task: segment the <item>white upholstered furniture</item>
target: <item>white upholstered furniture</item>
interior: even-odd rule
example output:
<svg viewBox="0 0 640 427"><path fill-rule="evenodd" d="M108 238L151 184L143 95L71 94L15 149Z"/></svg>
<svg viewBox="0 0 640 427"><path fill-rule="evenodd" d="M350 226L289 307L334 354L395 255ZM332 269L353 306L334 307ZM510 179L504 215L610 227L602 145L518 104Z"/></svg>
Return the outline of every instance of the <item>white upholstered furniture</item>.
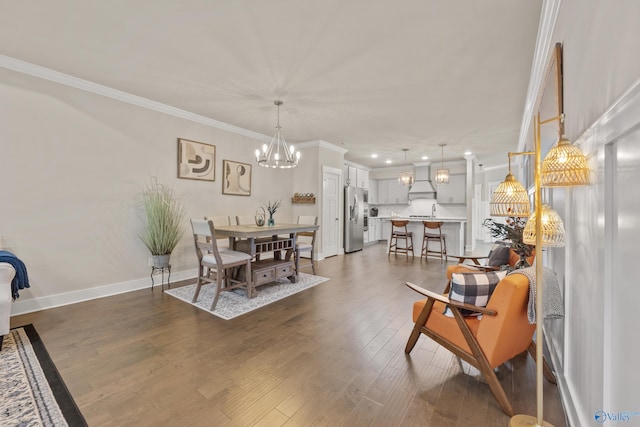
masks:
<svg viewBox="0 0 640 427"><path fill-rule="evenodd" d="M255 293L251 277L251 255L241 252L229 250L218 250L213 221L191 219L193 233L196 252L198 259L198 279L195 293L192 302L196 303L202 286L206 283L215 283L216 291L210 310L214 311L221 292L241 287L245 289L249 298L254 297ZM234 267L245 267L244 280L233 278ZM215 270L217 278L211 279L211 270Z"/></svg>
<svg viewBox="0 0 640 427"><path fill-rule="evenodd" d="M2 342L4 335L8 334L10 327L10 317L12 298L11 283L16 273L12 265L8 263L0 263L0 350L2 347Z"/></svg>
<svg viewBox="0 0 640 427"><path fill-rule="evenodd" d="M308 266L311 266L313 274L315 275L315 266L313 262L314 258L314 249L316 233L316 230L311 231L305 231L297 233L296 248L295 253L297 269ZM318 216L299 216L297 223L300 224L306 224L317 225L318 220ZM309 252L310 263L304 265L300 264L301 252Z"/></svg>

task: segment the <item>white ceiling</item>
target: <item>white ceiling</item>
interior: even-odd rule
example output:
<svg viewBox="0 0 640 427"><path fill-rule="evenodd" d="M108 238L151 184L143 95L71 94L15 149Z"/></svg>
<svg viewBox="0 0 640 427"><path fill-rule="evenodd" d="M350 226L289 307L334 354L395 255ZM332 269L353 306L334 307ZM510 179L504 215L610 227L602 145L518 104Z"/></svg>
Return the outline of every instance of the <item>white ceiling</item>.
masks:
<svg viewBox="0 0 640 427"><path fill-rule="evenodd" d="M266 135L273 135L277 112L272 100L282 98L281 122L287 142L298 142L321 139L348 149L344 158L371 167L385 167L384 160L390 157L396 165L405 163L402 148L409 148L407 162L418 162L423 154L440 162L440 143L446 143L445 160L461 159L464 151L471 150L484 165L505 164L507 151L516 149L535 44L542 0L263 0L78 0L38 1L3 1L0 16L0 53L15 58L179 108ZM372 151L380 154L379 159L370 159Z"/></svg>

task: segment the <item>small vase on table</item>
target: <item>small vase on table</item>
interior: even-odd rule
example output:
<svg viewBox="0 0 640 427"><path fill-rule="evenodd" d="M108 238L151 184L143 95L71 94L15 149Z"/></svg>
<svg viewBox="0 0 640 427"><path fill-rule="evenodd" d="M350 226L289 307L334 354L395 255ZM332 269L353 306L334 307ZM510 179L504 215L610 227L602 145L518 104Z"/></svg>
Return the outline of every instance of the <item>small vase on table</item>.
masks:
<svg viewBox="0 0 640 427"><path fill-rule="evenodd" d="M272 214L269 215L269 216L267 225L270 226L274 226L275 224L275 222Z"/></svg>

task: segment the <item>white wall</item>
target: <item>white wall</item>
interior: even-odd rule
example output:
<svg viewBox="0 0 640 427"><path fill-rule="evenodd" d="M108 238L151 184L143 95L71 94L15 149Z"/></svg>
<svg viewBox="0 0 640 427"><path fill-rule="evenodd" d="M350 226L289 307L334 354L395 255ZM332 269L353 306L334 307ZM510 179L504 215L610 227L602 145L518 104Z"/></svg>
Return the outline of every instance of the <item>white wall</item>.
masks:
<svg viewBox="0 0 640 427"><path fill-rule="evenodd" d="M551 265L559 274L564 287L566 314L562 331L555 326L548 326L548 338L555 344L552 350L560 366L561 386L571 425L597 425L594 420L595 412L639 411L640 394L637 386L640 382L640 372L635 361L640 350L635 329L636 317L637 282L635 278L635 248L640 238L638 218L640 195L635 184L640 177L639 127L640 119L640 90L636 85L640 77L640 56L630 53L640 51L639 2L615 2L599 0L562 0L552 42L563 42L565 127L567 136L581 147L590 160L592 183L589 187L550 191L553 202L564 215L567 241L565 251L554 249L548 255ZM606 112L632 87L635 91L623 99L625 103L614 111ZM640 425L640 416L636 416L629 425Z"/></svg>
<svg viewBox="0 0 640 427"><path fill-rule="evenodd" d="M294 218L291 202L293 171L261 168L255 164L252 152L263 142L249 137L147 109L6 69L0 69L0 139L2 146L0 161L0 201L0 231L7 246L27 264L31 287L20 292L20 298L13 307L13 314L114 292L122 292L149 285L148 251L137 236L143 224L139 198L139 190L153 176L172 186L186 207L185 235L172 255L172 278L193 277L196 262L187 218L209 215L254 215L256 208L271 199L282 199L283 203L275 221ZM177 179L177 141L179 137L216 145L216 182ZM221 168L223 158L253 164L251 197L222 195Z"/></svg>

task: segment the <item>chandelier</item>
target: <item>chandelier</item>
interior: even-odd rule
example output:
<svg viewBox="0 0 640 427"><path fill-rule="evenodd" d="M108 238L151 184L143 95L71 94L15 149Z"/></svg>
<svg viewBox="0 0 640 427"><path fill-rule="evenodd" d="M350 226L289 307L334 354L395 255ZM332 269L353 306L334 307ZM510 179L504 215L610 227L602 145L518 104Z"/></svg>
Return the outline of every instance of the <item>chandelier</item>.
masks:
<svg viewBox="0 0 640 427"><path fill-rule="evenodd" d="M414 177L412 172L408 170L400 173L398 177L398 183L402 185L412 185L414 182ZM405 164L406 162L406 154L408 150L407 148L403 148L402 151L404 151L405 155Z"/></svg>
<svg viewBox="0 0 640 427"><path fill-rule="evenodd" d="M443 161L443 156L444 148L447 144L440 144L442 153L441 156L441 167L440 169L436 169L435 178L436 182L440 184L445 184L449 182L449 170L444 168Z"/></svg>
<svg viewBox="0 0 640 427"><path fill-rule="evenodd" d="M293 145L289 146L286 142L282 133L282 128L280 125L280 107L284 102L280 100L275 100L274 103L277 107L277 119L276 132L269 145L263 143L262 150L256 149L255 153L258 166L274 168L292 168L297 166L300 158L300 152L295 150Z"/></svg>

